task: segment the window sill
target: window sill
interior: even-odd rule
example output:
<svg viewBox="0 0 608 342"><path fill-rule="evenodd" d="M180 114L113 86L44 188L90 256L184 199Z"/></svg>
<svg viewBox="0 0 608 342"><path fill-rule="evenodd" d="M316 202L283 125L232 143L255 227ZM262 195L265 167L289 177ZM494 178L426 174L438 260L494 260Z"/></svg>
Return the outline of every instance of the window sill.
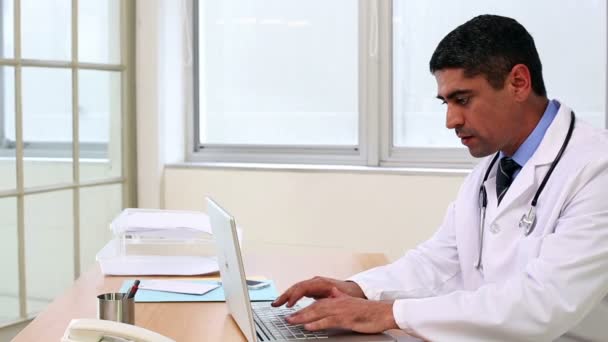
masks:
<svg viewBox="0 0 608 342"><path fill-rule="evenodd" d="M319 173L347 173L380 174L415 175L421 175L426 176L430 175L443 176L467 176L471 171L471 169L420 168L406 167L377 167L363 166L341 165L292 164L264 163L243 163L195 162L184 162L182 163L176 163L166 164L164 168L171 169L208 169L231 170L260 171L275 171Z"/></svg>

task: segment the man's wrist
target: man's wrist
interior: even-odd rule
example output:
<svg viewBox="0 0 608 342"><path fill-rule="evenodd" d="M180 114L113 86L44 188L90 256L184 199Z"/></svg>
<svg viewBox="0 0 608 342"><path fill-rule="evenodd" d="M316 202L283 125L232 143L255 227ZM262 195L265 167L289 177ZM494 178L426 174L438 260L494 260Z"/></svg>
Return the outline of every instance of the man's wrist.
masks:
<svg viewBox="0 0 608 342"><path fill-rule="evenodd" d="M393 308L394 302L392 301L389 301L385 302L380 302L383 306L383 314L380 316L383 317L383 326L385 327L384 331L392 329L399 329L399 327L397 323L396 322L393 312Z"/></svg>

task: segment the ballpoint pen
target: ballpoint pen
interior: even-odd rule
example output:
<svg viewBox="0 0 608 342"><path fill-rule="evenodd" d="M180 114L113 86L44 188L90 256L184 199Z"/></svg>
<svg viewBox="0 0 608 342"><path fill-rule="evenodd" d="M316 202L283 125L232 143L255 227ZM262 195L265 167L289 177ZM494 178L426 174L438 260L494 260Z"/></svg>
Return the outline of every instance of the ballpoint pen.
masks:
<svg viewBox="0 0 608 342"><path fill-rule="evenodd" d="M134 283L130 289L126 296L123 297L123 299L127 299L134 298L135 295L138 289L139 283L140 285L140 280L135 280Z"/></svg>

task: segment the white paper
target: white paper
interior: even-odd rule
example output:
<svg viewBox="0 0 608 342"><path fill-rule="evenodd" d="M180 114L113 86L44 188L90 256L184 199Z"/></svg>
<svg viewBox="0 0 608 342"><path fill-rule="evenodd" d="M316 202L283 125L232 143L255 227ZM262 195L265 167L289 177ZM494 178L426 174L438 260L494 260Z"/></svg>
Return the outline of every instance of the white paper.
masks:
<svg viewBox="0 0 608 342"><path fill-rule="evenodd" d="M187 281L169 280L142 280L139 286L140 289L149 290L178 293L198 295L202 295L206 293L219 287L220 285L216 284L200 283L191 282Z"/></svg>
<svg viewBox="0 0 608 342"><path fill-rule="evenodd" d="M169 210L137 209L131 208L126 208L119 216L115 218L111 224L111 228L116 236L126 232L134 232L136 231L140 233L158 230L164 231L178 229L185 232L192 231L198 232L211 233L211 228L208 216L204 212Z"/></svg>

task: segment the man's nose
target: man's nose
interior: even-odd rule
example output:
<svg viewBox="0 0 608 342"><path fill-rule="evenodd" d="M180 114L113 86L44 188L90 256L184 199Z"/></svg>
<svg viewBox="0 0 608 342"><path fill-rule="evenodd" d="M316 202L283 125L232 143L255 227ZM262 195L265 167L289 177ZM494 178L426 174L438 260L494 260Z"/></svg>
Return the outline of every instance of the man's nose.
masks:
<svg viewBox="0 0 608 342"><path fill-rule="evenodd" d="M455 106L448 105L446 115L446 127L449 129L454 129L458 127L461 127L464 123L464 117L462 113L459 109L454 107Z"/></svg>

